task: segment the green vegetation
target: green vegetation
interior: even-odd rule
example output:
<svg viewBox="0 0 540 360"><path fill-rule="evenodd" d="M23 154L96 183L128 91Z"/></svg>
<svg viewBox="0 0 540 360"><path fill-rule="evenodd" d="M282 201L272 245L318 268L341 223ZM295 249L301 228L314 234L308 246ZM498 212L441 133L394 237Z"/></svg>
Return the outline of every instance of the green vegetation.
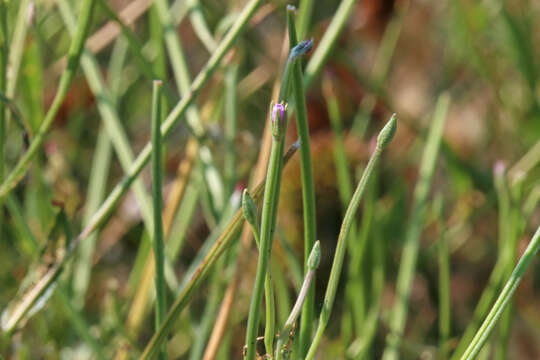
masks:
<svg viewBox="0 0 540 360"><path fill-rule="evenodd" d="M540 247L540 125L539 5L533 2L299 0L295 2L252 0L82 0L0 0L0 359L276 359L513 359L540 358L537 253Z"/></svg>

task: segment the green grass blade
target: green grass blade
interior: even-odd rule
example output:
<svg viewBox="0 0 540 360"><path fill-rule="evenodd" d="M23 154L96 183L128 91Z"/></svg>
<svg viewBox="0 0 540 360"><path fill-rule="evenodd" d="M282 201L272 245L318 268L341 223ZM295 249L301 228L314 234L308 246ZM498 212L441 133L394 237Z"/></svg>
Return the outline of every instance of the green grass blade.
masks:
<svg viewBox="0 0 540 360"><path fill-rule="evenodd" d="M427 140L420 167L419 176L413 195L413 205L405 239L404 247L401 258L396 287L396 301L391 311L389 330L386 341L386 346L383 356L383 360L391 360L399 358L399 349L403 335L407 314L407 310L410 291L415 271L419 247L419 242L424 220L424 216L427 200L439 150L450 100L448 94L443 94L438 99L432 123Z"/></svg>
<svg viewBox="0 0 540 360"><path fill-rule="evenodd" d="M13 189L26 173L30 165L31 160L37 153L42 144L49 129L69 89L76 72L90 25L94 6L95 0L83 0L80 10L80 15L78 19L77 26L68 54L68 64L60 79L59 86L52 103L40 127L38 132L33 139L27 151L18 162L15 167L5 179L0 186L0 199L2 199Z"/></svg>
<svg viewBox="0 0 540 360"><path fill-rule="evenodd" d="M190 77L187 66L181 43L174 27L172 19L168 10L167 0L156 0L154 4L156 7L164 32L164 38L177 86L181 94L185 94L189 92L190 88ZM211 153L207 146L201 143L199 148L201 163L203 171L203 178L207 184L207 188L211 195L211 200L212 210L216 216L222 210L225 205L225 198L223 182L219 173L214 165ZM205 130L197 109L194 105L187 108L186 114L187 118L187 122L196 137L200 140L205 137Z"/></svg>
<svg viewBox="0 0 540 360"><path fill-rule="evenodd" d="M332 19L332 20L325 33L314 52L305 70L304 84L308 88L317 76L322 68L334 46L337 42L338 37L343 29L356 1L357 0L342 0Z"/></svg>
<svg viewBox="0 0 540 360"><path fill-rule="evenodd" d="M507 282L478 331L461 357L462 360L471 360L475 358L478 353L482 348L491 332L514 293L521 280L540 247L540 226L532 238L527 248L523 254Z"/></svg>
<svg viewBox="0 0 540 360"><path fill-rule="evenodd" d="M99 205L103 199L105 192L112 153L112 144L104 128L101 128L99 132L91 170L83 221L84 225L88 222L92 214L98 209ZM73 282L72 286L74 294L73 302L77 308L81 309L84 303L84 299L90 280L91 269L93 264L93 256L97 238L97 234L92 234L88 238L80 247L78 252L77 259L74 263L73 276Z"/></svg>
<svg viewBox="0 0 540 360"><path fill-rule="evenodd" d="M153 85L151 129L152 141L152 176L153 182L152 186L154 225L153 240L153 246L155 261L156 272L155 281L156 296L155 313L155 321L156 331L160 327L163 322L166 312L166 290L164 265L165 261L163 233L162 208L162 160L161 153L162 147L160 127L161 123L162 84L161 80L154 80ZM165 345L161 350L159 357L161 359L167 359Z"/></svg>

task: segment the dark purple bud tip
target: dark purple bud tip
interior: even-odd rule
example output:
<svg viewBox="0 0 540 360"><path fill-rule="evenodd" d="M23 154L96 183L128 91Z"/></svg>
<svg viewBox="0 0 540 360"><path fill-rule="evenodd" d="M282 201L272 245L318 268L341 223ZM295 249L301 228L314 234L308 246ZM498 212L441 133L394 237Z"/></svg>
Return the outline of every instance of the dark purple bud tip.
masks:
<svg viewBox="0 0 540 360"><path fill-rule="evenodd" d="M312 49L314 40L313 39L301 41L300 43L299 43L292 49L291 54L291 58L293 59L300 56L304 55Z"/></svg>

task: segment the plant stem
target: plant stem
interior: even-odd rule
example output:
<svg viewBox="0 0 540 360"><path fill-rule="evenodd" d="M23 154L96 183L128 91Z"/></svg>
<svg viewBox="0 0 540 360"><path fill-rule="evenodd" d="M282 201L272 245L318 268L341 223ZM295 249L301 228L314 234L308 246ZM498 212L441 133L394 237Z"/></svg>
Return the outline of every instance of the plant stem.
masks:
<svg viewBox="0 0 540 360"><path fill-rule="evenodd" d="M310 25L311 20L314 6L315 2L314 0L300 0L298 8L298 15L297 19L298 19L297 33L299 38L304 38Z"/></svg>
<svg viewBox="0 0 540 360"><path fill-rule="evenodd" d="M307 271L296 301L294 306L281 331L277 342L275 356L275 360L282 360L284 353L288 351L285 345L286 340L290 338L294 325L298 317L305 301L308 295L309 290L314 279L315 272L320 262L321 253L320 248L320 243L317 241L314 245L307 262L306 263L307 267Z"/></svg>
<svg viewBox="0 0 540 360"><path fill-rule="evenodd" d="M397 118L395 113L390 120L381 131L379 135L376 148L369 161L359 182L347 209L341 227L337 243L333 262L327 288L325 295L317 329L312 343L305 359L310 360L314 358L318 346L329 319L332 309L343 264L346 247L346 240L349 236L354 217L359 206L363 193L383 150L391 140L396 130L397 123Z"/></svg>
<svg viewBox="0 0 540 360"><path fill-rule="evenodd" d="M238 64L234 63L227 68L225 75L225 126L224 124L226 145L224 163L224 172L226 195L227 198L232 194L237 179L236 170L236 156L235 143L237 131L237 94L238 72Z"/></svg>
<svg viewBox="0 0 540 360"><path fill-rule="evenodd" d="M187 66L180 39L175 29L171 14L169 11L167 0L156 0L154 3L164 31L164 40L170 60L176 84L182 95L189 93L190 89L190 75ZM200 143L199 148L201 168L203 173L203 178L207 185L207 189L211 195L210 199L212 214L217 218L225 205L225 198L223 182L219 173L214 165L211 152L205 144ZM205 136L205 130L199 112L195 104L188 107L186 114L187 123L198 140L202 140Z"/></svg>
<svg viewBox="0 0 540 360"><path fill-rule="evenodd" d="M439 150L450 99L446 93L439 97L437 102L433 120L427 140L420 167L419 178L415 188L412 211L405 238L405 242L400 264L396 288L396 301L392 309L385 350L383 354L383 360L393 360L398 358L398 352L406 321L409 296L416 265L419 248L419 240L422 229L426 204Z"/></svg>
<svg viewBox="0 0 540 360"><path fill-rule="evenodd" d="M512 297L525 272L534 258L540 247L540 226L536 231L527 248L521 257L518 263L514 269L510 277L480 328L460 359L464 360L470 360L474 359L483 346L497 321L508 303Z"/></svg>
<svg viewBox="0 0 540 360"><path fill-rule="evenodd" d="M157 352L162 342L166 340L167 335L174 324L177 318L189 302L194 294L208 274L209 271L224 251L228 248L239 233L244 223L242 214L242 210L238 210L228 225L216 241L197 269L186 283L185 286L181 286L182 290L169 310L164 322L158 331L153 335L140 358L141 360L146 359L151 359ZM263 181L252 192L254 201L257 202L261 196L265 185ZM285 155L283 159L285 165L299 147L298 143L294 143Z"/></svg>
<svg viewBox="0 0 540 360"><path fill-rule="evenodd" d="M7 19L8 5L6 0L0 0L0 94L6 94L7 82L8 60L10 46L9 45L9 39ZM5 164L5 151L6 129L6 115L7 113L6 108L6 103L2 101L0 104L0 182L4 180ZM3 226L3 212L0 210L0 234L3 234L2 228ZM2 209L4 201L0 197L0 209ZM4 237L0 235L0 241Z"/></svg>
<svg viewBox="0 0 540 360"><path fill-rule="evenodd" d="M246 336L247 352L245 358L249 360L255 359L256 349L256 340L259 321L260 305L262 300L263 286L265 281L270 254L275 223L277 200L279 196L281 177L281 171L282 151L284 139L284 131L281 136L273 138L265 189L261 221L259 255L255 283L252 293L252 298L250 306ZM283 129L286 129L286 119L284 115L284 119L275 119L276 124L283 121Z"/></svg>
<svg viewBox="0 0 540 360"><path fill-rule="evenodd" d="M296 106L296 119L298 134L300 141L300 160L302 189L303 209L304 231L304 275L308 273L307 262L316 239L316 208L314 183L307 113L302 75L301 63L297 61L294 63L292 71L292 83L294 98ZM314 315L315 299L315 287L309 289L303 306L300 329L300 358L305 357L311 341ZM297 43L296 28L295 28L293 11L289 9L287 12L290 46L291 50Z"/></svg>
<svg viewBox="0 0 540 360"><path fill-rule="evenodd" d="M319 73L323 65L326 61L332 49L337 42L337 38L343 29L348 18L352 11L353 7L357 0L343 0L336 11L334 16L324 35L320 41L318 46L311 57L305 71L304 83L307 88Z"/></svg>
<svg viewBox="0 0 540 360"><path fill-rule="evenodd" d="M38 151L41 146L50 127L69 89L77 69L91 21L95 0L83 0L80 10L80 14L76 31L69 49L67 66L60 79L59 86L52 103L37 133L34 137L28 149L14 168L0 186L0 200L4 198L17 184L23 177L28 169L31 161Z"/></svg>
<svg viewBox="0 0 540 360"><path fill-rule="evenodd" d="M443 228L444 224L442 214L442 194L438 194L434 202L436 207L435 211L439 221L440 237L438 247L439 279L439 344L440 360L446 360L449 356L449 343L451 324L450 282L450 266L448 245L446 235Z"/></svg>
<svg viewBox="0 0 540 360"><path fill-rule="evenodd" d="M153 150L152 153L152 169L153 187L152 185L153 199L154 231L153 246L155 259L156 275L155 279L156 293L155 316L155 324L156 330L160 328L166 314L166 288L164 270L164 249L162 211L162 170L161 147L162 149L160 126L161 115L162 91L162 80L154 80L153 85L152 108L152 125L151 129ZM166 359L166 348L164 345L159 356L162 359Z"/></svg>
<svg viewBox="0 0 540 360"><path fill-rule="evenodd" d="M264 283L265 299L265 328L264 341L267 354L273 354L273 344L275 332L275 299L274 295L271 271L271 265L268 263L268 272L267 270ZM257 219L256 207L251 199L251 204L247 204L244 208L244 204L250 201L249 191L248 193L246 188L243 195L243 214L249 224L250 224L257 247L260 248L260 231Z"/></svg>
<svg viewBox="0 0 540 360"><path fill-rule="evenodd" d="M253 288L246 333L246 342L247 350L245 358L251 360L255 359L256 349L256 339L259 322L260 306L262 300L263 286L268 266L277 216L277 206L279 198L282 168L282 161L285 136L287 125L286 109L287 105L283 103L288 91L292 69L297 59L311 49L312 45L311 40L299 44L291 49L283 74L279 97L280 103L272 105L272 143L265 190L261 221L259 255L255 283Z"/></svg>

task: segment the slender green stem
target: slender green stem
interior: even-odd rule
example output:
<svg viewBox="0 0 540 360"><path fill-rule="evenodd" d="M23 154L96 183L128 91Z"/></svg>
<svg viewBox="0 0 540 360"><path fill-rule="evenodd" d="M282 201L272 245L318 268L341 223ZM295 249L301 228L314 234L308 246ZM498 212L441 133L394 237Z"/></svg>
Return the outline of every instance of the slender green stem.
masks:
<svg viewBox="0 0 540 360"><path fill-rule="evenodd" d="M155 80L153 83L151 130L152 138L152 172L153 184L152 188L153 196L154 231L153 242L156 272L155 281L156 291L155 320L156 330L160 328L166 314L166 289L164 269L164 260L165 262L162 217L162 167L161 150L162 146L160 129L162 96L161 98L162 80ZM161 349L160 356L161 359L167 359L165 346Z"/></svg>
<svg viewBox="0 0 540 360"><path fill-rule="evenodd" d="M263 287L266 276L270 255L275 221L277 202L279 196L281 177L282 145L284 141L284 132L286 128L286 119L284 114L283 116L273 120L277 127L280 127L279 123L283 123L283 131L280 135L273 138L264 195L264 199L261 222L259 254L255 283L252 293L252 298L250 306L246 336L246 341L247 347L246 358L250 360L255 359L256 349L256 340L259 321L260 306L262 299Z"/></svg>
<svg viewBox="0 0 540 360"><path fill-rule="evenodd" d="M290 351L286 346L286 340L290 339L293 328L303 306L303 304L307 298L310 286L314 279L315 272L319 265L321 256L320 243L318 240L314 245L306 263L307 265L307 271L296 302L279 335L276 347L275 360L281 360L285 354Z"/></svg>
<svg viewBox="0 0 540 360"><path fill-rule="evenodd" d="M521 225L521 220L523 215L519 206L521 202L519 191L521 183L516 183L513 189L514 191L508 194L509 200L509 216L503 220L507 229L504 238L504 251L502 255L504 259L504 278L510 277L514 267L517 258L518 242L523 229ZM510 300L505 311L502 314L499 329L499 337L496 343L495 360L505 360L508 356L508 346L510 338L512 324L513 312L512 300ZM508 190L506 180L504 183L506 191Z"/></svg>
<svg viewBox="0 0 540 360"><path fill-rule="evenodd" d="M474 359L485 343L492 330L514 293L521 280L540 247L540 226L536 231L527 248L523 254L492 308L478 331L461 357L462 360L470 360Z"/></svg>
<svg viewBox="0 0 540 360"><path fill-rule="evenodd" d="M25 43L26 33L30 27L27 21L27 15L29 3L30 0L21 0L19 3L19 7L12 39L9 47L10 49L9 58L10 76L7 80L7 85L5 91L6 98L13 98L16 89L17 81Z"/></svg>
<svg viewBox="0 0 540 360"><path fill-rule="evenodd" d="M0 94L6 94L9 48L9 39L7 19L7 15L8 9L6 0L0 0ZM0 182L4 180L5 152L6 128L6 117L7 113L6 108L6 103L2 101L0 104ZM0 211L0 234L3 234L2 228L3 218L3 213ZM0 210L2 207L3 201L0 197ZM0 241L3 237L0 235Z"/></svg>
<svg viewBox="0 0 540 360"><path fill-rule="evenodd" d="M320 41L318 46L311 57L311 59L306 67L304 81L306 87L309 87L312 82L319 73L323 65L326 61L332 49L337 42L337 39L344 27L348 18L352 11L353 7L357 0L342 0L332 19L332 20L325 33Z"/></svg>
<svg viewBox="0 0 540 360"><path fill-rule="evenodd" d="M450 266L448 245L446 236L444 233L442 211L442 195L439 193L434 202L435 211L440 223L440 237L438 247L439 279L439 344L440 360L446 360L449 356L449 342L451 325L450 320L451 322L450 283Z"/></svg>
<svg viewBox="0 0 540 360"><path fill-rule="evenodd" d="M79 18L76 31L69 49L67 66L60 79L59 86L52 103L37 133L34 137L28 149L13 169L0 186L0 199L3 199L17 184L23 177L28 169L31 161L38 151L41 146L50 127L69 89L79 64L85 40L90 26L95 0L84 0L81 5Z"/></svg>
<svg viewBox="0 0 540 360"><path fill-rule="evenodd" d="M273 354L273 344L275 333L275 300L272 280L271 265L268 263L268 270L264 281L265 303L265 328L264 341L267 354ZM246 188L243 194L242 202L243 212L245 219L251 226L253 234L257 247L260 248L260 228L257 219L257 209Z"/></svg>
<svg viewBox="0 0 540 360"><path fill-rule="evenodd" d="M498 291L502 288L505 275L505 265L506 261L505 256L507 246L509 225L510 213L510 200L505 179L505 171L504 164L500 163L495 165L494 172L494 183L497 194L499 213L498 228L499 236L497 261L477 304L470 321L452 355L451 359L455 360L459 359L474 336L495 300Z"/></svg>
<svg viewBox="0 0 540 360"><path fill-rule="evenodd" d="M190 77L180 39L175 29L168 7L167 0L156 0L154 3L162 25L164 33L164 39L171 63L177 87L182 95L188 94L190 90ZM214 165L211 153L207 146L201 143L199 147L199 157L201 161L204 181L211 196L210 200L213 214L216 217L222 211L225 204L225 198L223 182L219 173ZM188 106L186 115L188 124L192 130L197 139L202 140L205 136L205 130L198 111L195 105Z"/></svg>
<svg viewBox="0 0 540 360"><path fill-rule="evenodd" d="M401 32L402 27L409 2L405 0L397 12L397 15L392 18L386 27L372 67L370 77L373 84L379 91L375 92L370 92L362 99L354 120L352 127L353 132L359 136L363 136L367 128L373 111L377 102L377 95L387 78L390 70L393 57Z"/></svg>
<svg viewBox="0 0 540 360"><path fill-rule="evenodd" d="M226 188L227 198L233 192L236 180L236 155L235 144L237 129L237 93L238 69L238 64L234 63L227 68L225 75L225 127L225 138L226 144L224 164L224 176L226 184Z"/></svg>
<svg viewBox="0 0 540 360"><path fill-rule="evenodd" d="M294 99L296 106L296 122L301 146L300 151L301 180L302 184L303 213L304 227L304 275L308 272L307 264L311 251L316 239L316 208L314 184L313 172L309 134L309 130L305 97L303 85L301 63L297 61L294 63L292 71L292 84ZM315 287L309 289L303 306L300 329L300 351L299 355L301 358L305 357L311 341L314 315L315 301ZM296 29L294 22L293 11L289 7L287 15L289 33L290 47L293 48L297 43Z"/></svg>
<svg viewBox="0 0 540 360"><path fill-rule="evenodd" d="M272 242L277 216L277 206L279 198L282 168L282 161L285 135L287 127L286 109L287 105L283 103L288 91L292 69L297 59L311 49L313 41L304 41L291 49L283 74L279 97L281 102L272 106L272 141L263 206L261 221L259 255L254 288L253 288L246 333L246 343L247 349L245 359L254 360L256 352L256 339L259 322L260 306L262 300L263 286L270 258Z"/></svg>
<svg viewBox="0 0 540 360"><path fill-rule="evenodd" d="M98 208L100 203L104 197L112 155L112 146L111 141L105 129L102 127L98 133L98 137L90 174L83 223L86 224L91 216ZM97 238L97 234L92 234L88 238L80 247L77 255L77 259L74 263L72 289L73 287L74 297L72 301L77 308L81 309L84 304L85 296L90 280L94 250Z"/></svg>
<svg viewBox="0 0 540 360"><path fill-rule="evenodd" d="M314 0L301 0L298 7L297 24L297 33L299 38L304 38L306 35L311 22L312 15L315 2Z"/></svg>
<svg viewBox="0 0 540 360"><path fill-rule="evenodd" d="M346 290L346 298L349 303L350 312L343 312L344 319L343 326L354 323L358 334L361 334L361 330L363 326L364 308L363 304L365 304L363 285L368 275L361 271L361 263L370 227L374 196L371 196L371 191L368 191L368 197L365 202L363 214L363 223L361 235L359 239L357 234L358 228L356 220L351 226L350 240L347 240L351 253L351 261L349 262L348 277L348 281L349 285ZM334 137L333 150L337 181L337 186L344 212L353 194L353 181L350 171L350 167L345 148L343 136L343 128L338 99L331 79L327 76L323 78L322 85L323 96L327 102L328 113ZM347 322L345 317L348 317L354 321ZM344 338L350 337L344 332Z"/></svg>
<svg viewBox="0 0 540 360"><path fill-rule="evenodd" d="M419 240L423 225L426 204L439 150L450 99L447 94L443 94L438 99L432 123L424 151L419 173L419 179L414 190L412 211L405 238L405 242L399 269L396 290L397 298L392 310L389 327L389 333L386 340L386 346L383 356L383 360L390 360L397 359L407 315L407 307L419 249Z"/></svg>
<svg viewBox="0 0 540 360"><path fill-rule="evenodd" d="M244 29L250 19L258 6L261 0L251 0L244 8L243 12L239 16L237 20L199 74L194 80L190 88L166 118L161 127L161 132L163 137L167 136L174 126L185 114L188 107L194 100L204 86L209 80L224 56L233 43ZM113 190L97 212L93 216L92 220L79 236L80 238L84 238L100 226L114 209L133 181L138 175L150 159L151 149L151 145L149 142L143 149L135 160L124 178Z"/></svg>
<svg viewBox="0 0 540 360"><path fill-rule="evenodd" d="M81 59L81 66L92 92L96 96L98 110L102 118L108 135L113 144L114 148L124 172L128 173L134 161L134 156L126 133L122 126L122 122L115 106L115 101L106 87L103 79L96 59L88 51L84 50ZM139 205L145 226L149 234L152 234L153 224L151 201L140 179L134 180L133 189L136 200ZM57 0L59 10L69 32L74 33L76 28L75 23L76 18L70 8L69 3L65 0Z"/></svg>
<svg viewBox="0 0 540 360"><path fill-rule="evenodd" d="M190 9L189 17L195 33L199 38L210 54L214 51L217 45L204 17L199 0L190 0L188 1Z"/></svg>
<svg viewBox="0 0 540 360"><path fill-rule="evenodd" d="M378 137L377 146L370 159L359 182L347 209L341 227L337 243L333 262L327 288L325 295L317 329L312 343L305 359L310 360L314 358L318 346L331 314L345 255L346 245L346 239L348 239L353 220L369 180L384 148L389 144L395 133L397 125L397 118L395 113L390 120L381 131Z"/></svg>
<svg viewBox="0 0 540 360"><path fill-rule="evenodd" d="M151 359L159 349L160 345L165 341L168 334L178 317L182 311L190 301L194 293L198 289L212 267L223 252L228 248L240 232L244 224L242 210L238 210L228 225L216 241L208 253L200 263L199 267L194 271L185 285L181 285L182 290L171 307L161 327L152 337L140 358L141 359ZM286 164L299 147L299 143L294 143L285 155L283 159L283 164ZM263 181L252 192L254 201L257 202L261 197L265 185Z"/></svg>

